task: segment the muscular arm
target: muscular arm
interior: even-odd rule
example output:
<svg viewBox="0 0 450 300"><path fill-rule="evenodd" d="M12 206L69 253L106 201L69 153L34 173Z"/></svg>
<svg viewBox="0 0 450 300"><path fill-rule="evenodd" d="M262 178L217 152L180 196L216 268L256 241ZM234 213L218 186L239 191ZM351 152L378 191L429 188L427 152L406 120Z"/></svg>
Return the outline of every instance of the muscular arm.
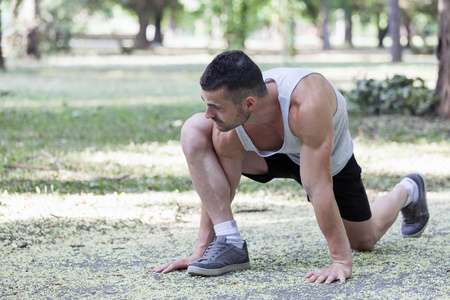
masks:
<svg viewBox="0 0 450 300"><path fill-rule="evenodd" d="M336 280L343 282L351 276L352 263L349 243L341 217L334 197L331 166L331 156L333 145L333 116L335 109L334 103L335 99L334 92L330 89L324 88L324 79L315 77L309 78L294 90L298 95L294 94L290 114L290 123L292 132L303 141L300 151L300 173L303 185L313 205L318 224L327 241L333 264L328 268L306 274L307 282L330 283Z"/></svg>
<svg viewBox="0 0 450 300"><path fill-rule="evenodd" d="M330 155L326 145L322 145L316 148L307 144L303 146L300 154L301 173L302 182L309 196L315 212L317 222L328 243L332 261L332 266L330 270L325 269L307 274L307 282L321 282L330 283L336 280L343 282L350 277L352 265L349 242L345 230L334 196L332 187Z"/></svg>

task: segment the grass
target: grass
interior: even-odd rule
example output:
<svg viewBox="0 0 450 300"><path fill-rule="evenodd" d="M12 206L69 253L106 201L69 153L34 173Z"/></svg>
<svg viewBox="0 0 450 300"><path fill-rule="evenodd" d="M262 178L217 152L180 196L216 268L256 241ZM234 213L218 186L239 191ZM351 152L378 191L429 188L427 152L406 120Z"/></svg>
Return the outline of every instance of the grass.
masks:
<svg viewBox="0 0 450 300"><path fill-rule="evenodd" d="M90 298L131 299L204 298L237 299L308 298L310 294L320 298L404 298L439 298L449 294L446 282L450 266L444 258L449 257L448 240L450 177L450 122L428 117L383 116L375 118L350 114L350 130L355 142L355 154L363 168L365 184L371 201L388 190L406 173L420 171L427 176L432 221L422 238L412 240L399 238L399 220L371 253L354 252L354 276L346 285L318 286L302 284L302 276L309 270L326 265L329 260L326 243L316 225L312 208L307 202L304 192L293 182L280 180L264 186L244 179L239 188L233 208L243 235L249 240L252 263L252 270L213 278L190 277L183 271L162 275L151 272L155 265L190 253L194 245L199 218L199 202L191 183L180 147L179 136L181 125L191 115L204 109L197 80L212 56L201 54L188 56L156 56L54 57L41 62L11 61L7 74L0 74L0 260L0 295L6 298L37 299L75 299ZM423 77L431 88L436 82L437 68L435 58L430 56L405 56L405 63L392 65L384 51L356 51L351 52L305 53L288 62L277 56L253 54L263 69L284 65L302 66L319 71L343 89L350 88L354 77L383 78L395 73Z"/></svg>

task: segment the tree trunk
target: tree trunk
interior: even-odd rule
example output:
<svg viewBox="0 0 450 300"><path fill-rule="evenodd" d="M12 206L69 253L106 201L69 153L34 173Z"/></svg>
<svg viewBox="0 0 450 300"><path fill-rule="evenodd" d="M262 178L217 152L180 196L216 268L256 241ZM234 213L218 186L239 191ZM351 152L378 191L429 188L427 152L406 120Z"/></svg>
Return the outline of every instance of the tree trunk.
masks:
<svg viewBox="0 0 450 300"><path fill-rule="evenodd" d="M40 54L38 48L39 41L38 36L38 32L36 27L34 27L28 32L27 39L27 45L26 54L30 56L38 59L40 58Z"/></svg>
<svg viewBox="0 0 450 300"><path fill-rule="evenodd" d="M152 43L160 45L162 45L163 40L163 36L161 30L161 23L163 18L163 14L165 5L165 1L163 0L156 0L155 2L154 0L155 7L154 5L155 25L155 31L154 38L152 42Z"/></svg>
<svg viewBox="0 0 450 300"><path fill-rule="evenodd" d="M353 47L352 38L352 30L353 26L352 21L352 12L350 8L346 6L345 11L345 44L346 44L351 47Z"/></svg>
<svg viewBox="0 0 450 300"><path fill-rule="evenodd" d="M392 62L402 62L402 47L400 43L400 33L401 15L401 11L399 5L399 0L389 0L389 29L390 35L392 39L391 53L392 57Z"/></svg>
<svg viewBox="0 0 450 300"><path fill-rule="evenodd" d="M137 48L140 49L145 49L149 47L150 43L147 38L147 27L149 23L149 19L150 17L149 12L143 9L137 12L139 23L139 31L137 37Z"/></svg>
<svg viewBox="0 0 450 300"><path fill-rule="evenodd" d="M35 0L34 3L34 14L33 18L34 18L32 26L29 30L27 36L27 47L26 51L27 55L29 55L37 59L41 58L40 57L39 46L39 36L38 28L40 21L40 10L39 8L41 0Z"/></svg>
<svg viewBox="0 0 450 300"><path fill-rule="evenodd" d="M290 59L288 58L296 54L295 41L295 12L292 8L292 4L288 0L284 0L280 2L279 15L284 16L279 25L279 31L281 34L283 42L283 50L282 48L283 61L286 62Z"/></svg>
<svg viewBox="0 0 450 300"><path fill-rule="evenodd" d="M322 50L330 50L332 49L330 44L329 37L329 32L328 28L329 16L328 1L326 0L321 0L321 7L320 11L322 23L322 37L323 43Z"/></svg>
<svg viewBox="0 0 450 300"><path fill-rule="evenodd" d="M158 10L155 14L155 34L152 43L160 45L162 45L163 39L163 37L161 31L161 23L163 15L162 11L160 11Z"/></svg>
<svg viewBox="0 0 450 300"><path fill-rule="evenodd" d="M439 0L438 8L439 12L439 42L437 54L439 59L439 71L436 89L436 94L440 97L439 114L442 118L450 119L450 0Z"/></svg>
<svg viewBox="0 0 450 300"><path fill-rule="evenodd" d="M240 10L240 26L235 26L240 29L237 32L237 36L239 43L243 50L245 47L245 42L247 37L248 29L248 18L247 20L249 5L248 7L248 2L244 0L244 1L241 2Z"/></svg>
<svg viewBox="0 0 450 300"><path fill-rule="evenodd" d="M2 0L0 0L0 72L5 72L6 70L4 61L3 57L2 44L2 26L1 13L2 15L1 4Z"/></svg>
<svg viewBox="0 0 450 300"><path fill-rule="evenodd" d="M409 49L413 47L412 42L413 33L412 30L412 25L413 23L412 18L407 10L401 10L402 12L403 25L405 26L407 34L407 43L406 48Z"/></svg>
<svg viewBox="0 0 450 300"><path fill-rule="evenodd" d="M378 32L378 39L379 41L378 48L384 48L383 42L388 32L390 24L389 25L389 21L385 28L381 28L380 25L380 21L377 22Z"/></svg>
<svg viewBox="0 0 450 300"><path fill-rule="evenodd" d="M285 45L286 52L288 56L293 56L296 54L295 41L295 18L293 10L287 11L287 15L285 20L286 24L285 23L286 28Z"/></svg>

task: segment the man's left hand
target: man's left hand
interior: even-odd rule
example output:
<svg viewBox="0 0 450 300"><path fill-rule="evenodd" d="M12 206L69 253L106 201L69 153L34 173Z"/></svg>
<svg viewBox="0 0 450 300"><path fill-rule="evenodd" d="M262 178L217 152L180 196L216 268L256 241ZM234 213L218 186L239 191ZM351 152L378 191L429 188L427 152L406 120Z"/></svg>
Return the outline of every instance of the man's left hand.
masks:
<svg viewBox="0 0 450 300"><path fill-rule="evenodd" d="M318 284L322 283L329 284L337 280L341 283L345 283L346 279L351 278L352 270L351 266L348 266L341 263L333 263L330 267L307 273L305 277L306 279L305 283L314 283Z"/></svg>

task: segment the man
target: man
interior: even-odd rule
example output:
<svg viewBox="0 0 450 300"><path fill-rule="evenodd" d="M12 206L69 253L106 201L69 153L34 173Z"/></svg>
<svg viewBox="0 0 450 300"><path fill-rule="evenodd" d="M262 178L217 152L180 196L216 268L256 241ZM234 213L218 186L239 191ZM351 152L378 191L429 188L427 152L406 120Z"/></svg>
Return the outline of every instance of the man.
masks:
<svg viewBox="0 0 450 300"><path fill-rule="evenodd" d="M242 51L228 51L219 55L209 64L201 78L202 98L206 105L206 112L194 115L184 124L181 134L182 147L186 157L193 184L202 201L201 220L197 244L191 256L158 266L154 271L166 273L175 269L188 268L188 272L195 275L210 276L222 274L226 272L250 268L247 245L240 235L232 214L231 203L242 175L263 183L275 178L291 178L302 184L313 207L318 224L327 241L332 261L331 266L305 274L306 282L328 283L338 280L343 284L352 274L351 248L357 250L370 250L394 222L399 212L403 214L402 234L407 237L419 236L425 228L429 217L426 202L425 179L419 173L408 175L389 193L378 199L370 207L360 176L361 170L353 155L353 144L349 133L345 99L336 88L321 75L304 69L280 68L262 73L255 63Z"/></svg>

